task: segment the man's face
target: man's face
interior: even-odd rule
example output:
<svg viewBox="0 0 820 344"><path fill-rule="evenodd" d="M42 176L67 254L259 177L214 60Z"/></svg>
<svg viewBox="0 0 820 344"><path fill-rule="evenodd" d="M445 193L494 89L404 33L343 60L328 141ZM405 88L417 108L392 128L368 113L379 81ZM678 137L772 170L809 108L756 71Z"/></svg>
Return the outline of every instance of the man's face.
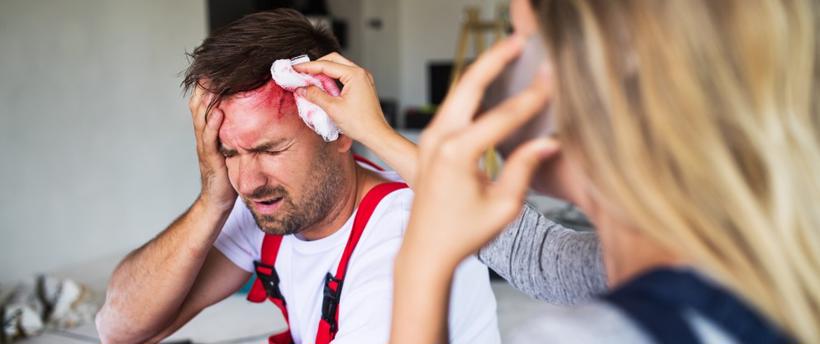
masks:
<svg viewBox="0 0 820 344"><path fill-rule="evenodd" d="M251 211L259 227L267 233L280 235L296 233L322 220L333 207L345 182L340 170L339 153L333 144L326 143L305 125L299 117L292 94L270 82L258 89L226 98L219 106L226 116L219 132L220 149L225 157L231 183Z"/></svg>

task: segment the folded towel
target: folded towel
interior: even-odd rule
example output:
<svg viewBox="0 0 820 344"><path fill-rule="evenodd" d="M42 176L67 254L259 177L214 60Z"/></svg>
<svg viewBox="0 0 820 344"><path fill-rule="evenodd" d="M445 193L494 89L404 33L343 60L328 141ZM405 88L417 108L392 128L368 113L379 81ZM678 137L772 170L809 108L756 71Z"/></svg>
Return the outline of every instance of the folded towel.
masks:
<svg viewBox="0 0 820 344"><path fill-rule="evenodd" d="M274 62L271 67L271 72L272 78L277 85L290 92L294 92L296 89L306 87L312 85L319 87L327 93L333 96L338 96L340 92L334 80L324 75L312 75L296 72L292 66L301 63L308 62L310 58L306 55L302 55L292 59L281 59ZM336 125L322 108L315 104L294 93L295 101L300 118L314 131L318 134L327 142L333 141L337 139L340 131Z"/></svg>

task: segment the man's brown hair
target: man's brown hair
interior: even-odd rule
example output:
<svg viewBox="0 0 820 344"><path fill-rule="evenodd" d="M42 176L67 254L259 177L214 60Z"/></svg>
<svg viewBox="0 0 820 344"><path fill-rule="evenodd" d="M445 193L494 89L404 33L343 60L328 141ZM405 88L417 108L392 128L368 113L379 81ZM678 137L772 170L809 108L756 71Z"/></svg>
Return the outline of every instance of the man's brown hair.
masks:
<svg viewBox="0 0 820 344"><path fill-rule="evenodd" d="M186 70L182 86L186 92L198 85L216 95L209 107L219 103L222 98L238 93L256 89L271 80L270 67L275 60L292 58L304 54L315 60L329 53L339 51L340 47L336 39L327 28L313 26L300 12L290 9L277 9L272 11L250 14L212 33L190 54L191 64Z"/></svg>

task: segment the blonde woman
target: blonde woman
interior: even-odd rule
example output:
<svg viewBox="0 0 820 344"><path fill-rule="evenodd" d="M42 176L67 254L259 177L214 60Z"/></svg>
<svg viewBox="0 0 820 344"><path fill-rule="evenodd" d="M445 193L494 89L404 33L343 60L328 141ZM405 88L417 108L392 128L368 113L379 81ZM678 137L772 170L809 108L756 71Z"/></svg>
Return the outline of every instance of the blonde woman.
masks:
<svg viewBox="0 0 820 344"><path fill-rule="evenodd" d="M428 343L445 341L448 288L454 267L497 235L517 213L531 176L539 162L561 160L547 178L588 214L598 229L610 289L603 297L561 314L544 314L523 325L511 342L582 342L617 343L674 342L820 342L820 211L820 115L818 111L818 5L816 1L712 0L628 1L544 0L539 17L551 58L528 90L474 120L483 89L520 50L524 40L518 36L499 44L475 63L451 94L422 138L414 184L416 198L404 245L397 261L392 342ZM501 177L492 184L481 179L475 168L482 151L495 144L549 103L554 107L557 137L537 139L522 146L511 156Z"/></svg>

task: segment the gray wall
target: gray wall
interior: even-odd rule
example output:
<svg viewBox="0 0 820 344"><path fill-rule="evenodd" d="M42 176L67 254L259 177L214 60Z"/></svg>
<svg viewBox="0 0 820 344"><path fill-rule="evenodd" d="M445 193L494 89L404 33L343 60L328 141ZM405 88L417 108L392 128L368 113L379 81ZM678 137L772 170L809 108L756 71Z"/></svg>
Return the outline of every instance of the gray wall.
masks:
<svg viewBox="0 0 820 344"><path fill-rule="evenodd" d="M0 167L0 281L7 281L127 250L149 239L188 206L198 192L199 183L190 117L180 90L178 73L186 66L185 52L200 42L206 33L204 0L147 1L73 0L1 0L0 6L0 145L2 149Z"/></svg>

